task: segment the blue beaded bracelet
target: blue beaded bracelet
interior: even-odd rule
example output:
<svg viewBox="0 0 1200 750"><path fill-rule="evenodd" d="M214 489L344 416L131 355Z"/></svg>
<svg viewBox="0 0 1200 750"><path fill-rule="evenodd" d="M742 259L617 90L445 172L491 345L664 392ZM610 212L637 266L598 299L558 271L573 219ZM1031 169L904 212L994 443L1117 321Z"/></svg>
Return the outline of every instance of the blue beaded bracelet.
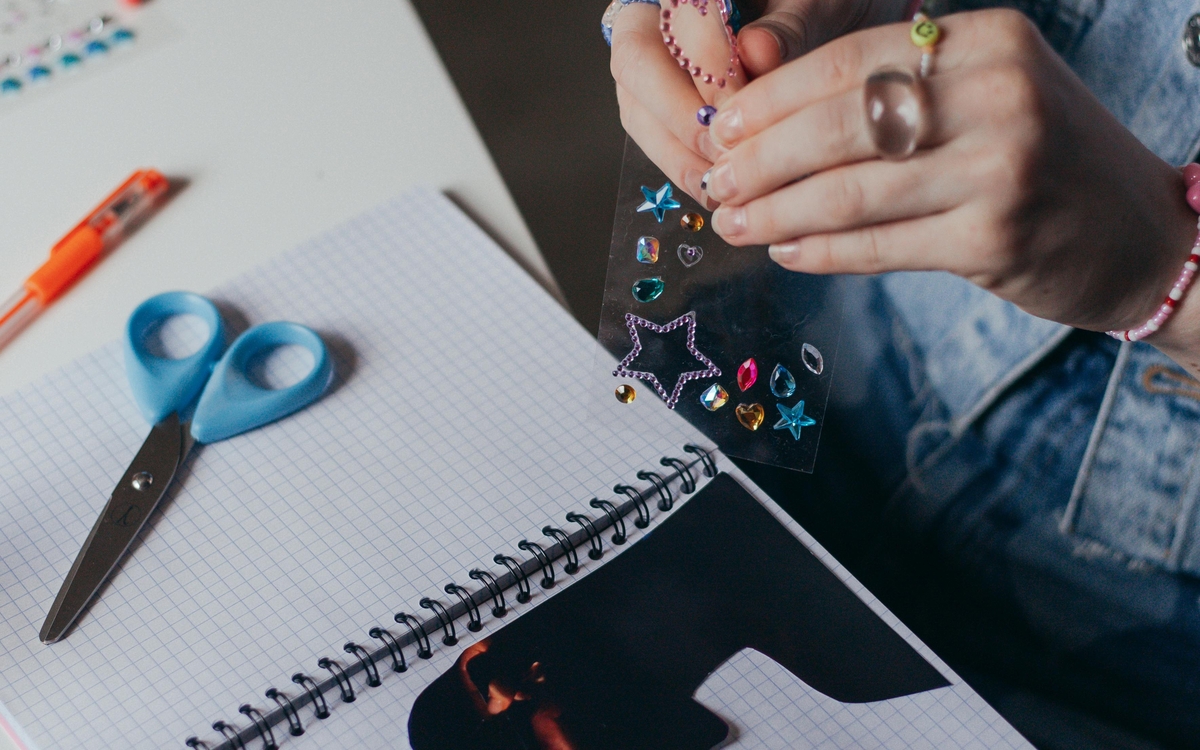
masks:
<svg viewBox="0 0 1200 750"><path fill-rule="evenodd" d="M604 14L601 21L601 27L602 33L607 44L611 47L612 43L612 30L616 17L620 11L627 5L635 3L645 3L659 6L659 0L612 0Z"/></svg>

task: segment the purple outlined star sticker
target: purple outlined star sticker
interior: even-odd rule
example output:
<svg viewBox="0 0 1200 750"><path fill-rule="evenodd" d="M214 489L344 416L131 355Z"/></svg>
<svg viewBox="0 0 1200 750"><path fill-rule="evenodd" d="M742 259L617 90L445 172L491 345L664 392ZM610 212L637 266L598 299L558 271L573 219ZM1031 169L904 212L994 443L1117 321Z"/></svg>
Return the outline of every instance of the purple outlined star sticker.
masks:
<svg viewBox="0 0 1200 750"><path fill-rule="evenodd" d="M695 311L691 311L664 325L659 325L631 313L625 315L626 324L634 347L618 365L613 375L619 377L630 377L640 379L650 384L665 402L669 409L674 409L687 382L704 378L721 376L721 370L695 347L696 317ZM637 329L641 327L660 334L664 334L684 326L688 327L686 343L688 352L697 360L704 365L706 369L683 372L679 375L673 390L669 395L662 384L652 372L632 370L628 367L642 350L642 346Z"/></svg>

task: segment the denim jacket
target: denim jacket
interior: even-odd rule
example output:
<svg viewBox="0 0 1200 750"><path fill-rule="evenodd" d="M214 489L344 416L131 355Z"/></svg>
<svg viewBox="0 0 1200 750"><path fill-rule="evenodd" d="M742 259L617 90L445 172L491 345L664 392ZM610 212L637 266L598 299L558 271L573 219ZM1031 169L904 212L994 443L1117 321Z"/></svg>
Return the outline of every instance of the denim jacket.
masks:
<svg viewBox="0 0 1200 750"><path fill-rule="evenodd" d="M1200 384L1148 343L1122 344L1061 524L1063 532L1164 571L1200 576ZM1195 159L1200 143L1200 68L1190 62L1181 42L1190 16L1200 12L1200 0L1021 0L1006 3L984 0L958 0L959 11L998 5L1016 6L1036 20L1044 34L1107 108L1158 156L1176 165ZM924 367L926 380L949 411L948 433L960 434L1002 399L1007 389L1068 338L1069 328L1034 317L950 274L898 273L884 277L882 284Z"/></svg>

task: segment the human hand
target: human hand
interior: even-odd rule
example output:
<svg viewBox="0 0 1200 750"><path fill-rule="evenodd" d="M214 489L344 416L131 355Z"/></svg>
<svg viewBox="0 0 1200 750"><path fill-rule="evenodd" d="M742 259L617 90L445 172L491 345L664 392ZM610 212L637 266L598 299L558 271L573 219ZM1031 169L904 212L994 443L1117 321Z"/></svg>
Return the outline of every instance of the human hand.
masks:
<svg viewBox="0 0 1200 750"><path fill-rule="evenodd" d="M682 69L663 44L658 7L647 3L633 3L622 9L613 25L611 71L616 82L623 126L653 162L679 187L711 210L718 205L707 198L701 185L702 177L721 152L713 144L706 129L697 122L696 113L706 103L719 105L742 84L739 80L722 90L699 82ZM907 0L758 0L762 15L754 22L745 26L738 35L739 53L748 78L753 79L851 29L899 19ZM719 70L728 63L717 59L711 65Z"/></svg>
<svg viewBox="0 0 1200 750"><path fill-rule="evenodd" d="M713 228L734 245L772 244L771 257L788 269L812 273L874 273L898 270L943 270L955 273L1041 317L1092 330L1129 329L1152 316L1186 260L1196 234L1196 214L1189 209L1180 172L1151 153L1100 104L1023 15L1002 9L943 17L944 38L937 49L932 76L924 80L926 123L917 152L905 162L880 161L867 128L862 85L871 72L885 66L916 67L921 52L911 44L907 26L880 27L845 36L755 81L726 101L711 126L712 138L730 150L718 159L709 178L708 193L723 204L713 215ZM1151 341L1170 348L1169 330L1179 314Z"/></svg>

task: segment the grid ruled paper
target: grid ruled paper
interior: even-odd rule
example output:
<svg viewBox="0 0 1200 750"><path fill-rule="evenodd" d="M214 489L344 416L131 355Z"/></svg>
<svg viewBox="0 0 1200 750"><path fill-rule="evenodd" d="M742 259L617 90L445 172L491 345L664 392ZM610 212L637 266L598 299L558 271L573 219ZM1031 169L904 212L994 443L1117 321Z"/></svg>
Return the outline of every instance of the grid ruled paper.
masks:
<svg viewBox="0 0 1200 750"><path fill-rule="evenodd" d="M554 301L441 195L418 191L378 208L224 287L212 296L235 329L274 319L293 319L319 330L333 352L338 373L333 390L313 406L273 425L192 452L167 497L106 588L65 641L46 647L36 639L47 609L110 491L148 431L127 389L118 346L110 345L0 402L0 700L41 747L179 747L193 733L212 743L220 737L207 728L218 718L245 727L240 703L266 708L265 688L295 691L287 677L297 671L319 674L318 657L347 658L340 647L348 640L371 643L366 631L452 582L469 583L465 573L540 531L647 468L701 436L667 410L633 424L587 422L587 384L595 343ZM758 654L740 653L710 677L696 697L737 728L737 747L914 746L1005 747L1024 747L1022 739L723 458L722 463L952 681L953 687L866 707L831 703ZM296 740L275 729L285 747L404 747L408 708L419 692L453 662L455 649L444 649L401 676L385 671L383 688L357 686L359 701L336 705L327 722L304 721L309 732Z"/></svg>

